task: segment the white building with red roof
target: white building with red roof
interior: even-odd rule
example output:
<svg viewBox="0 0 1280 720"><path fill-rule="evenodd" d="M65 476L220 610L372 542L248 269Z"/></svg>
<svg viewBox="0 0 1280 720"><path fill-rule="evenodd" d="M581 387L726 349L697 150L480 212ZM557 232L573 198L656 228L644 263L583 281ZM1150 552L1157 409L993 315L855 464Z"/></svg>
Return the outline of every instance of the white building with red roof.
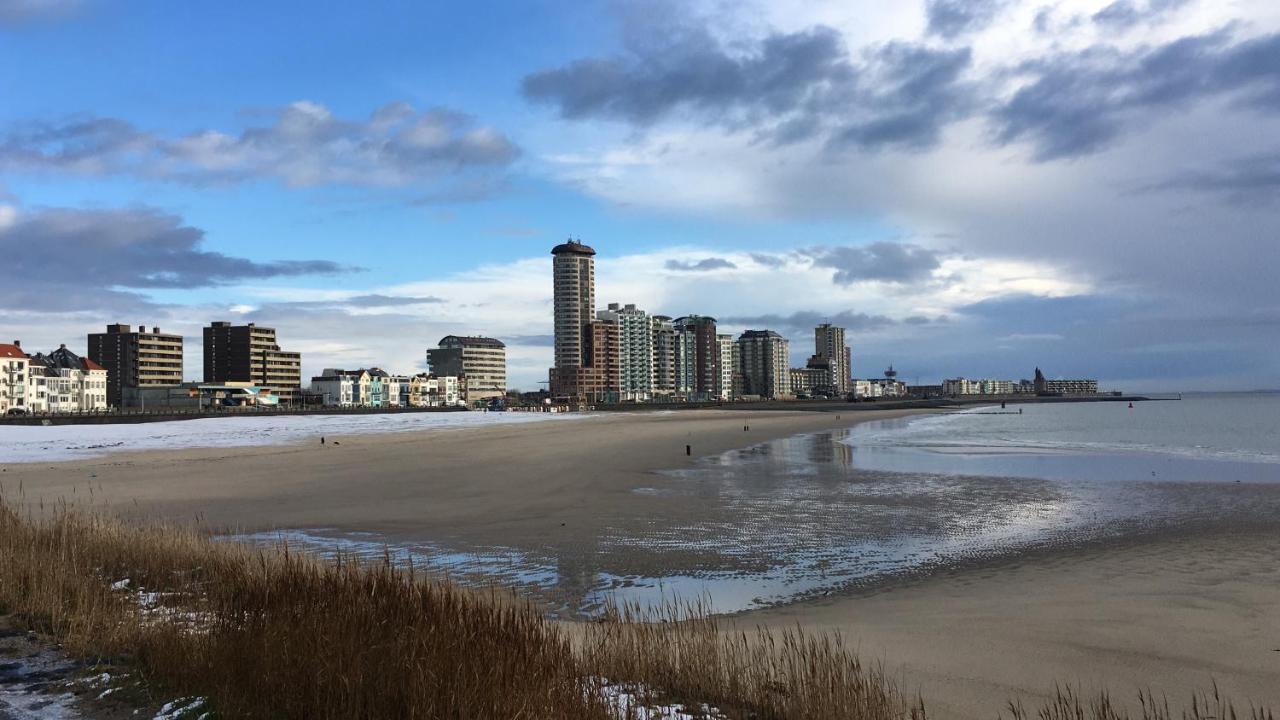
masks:
<svg viewBox="0 0 1280 720"><path fill-rule="evenodd" d="M29 372L29 358L21 348L20 343L15 340L13 344L0 344L0 414L6 414L12 411L25 413L29 411L28 396Z"/></svg>

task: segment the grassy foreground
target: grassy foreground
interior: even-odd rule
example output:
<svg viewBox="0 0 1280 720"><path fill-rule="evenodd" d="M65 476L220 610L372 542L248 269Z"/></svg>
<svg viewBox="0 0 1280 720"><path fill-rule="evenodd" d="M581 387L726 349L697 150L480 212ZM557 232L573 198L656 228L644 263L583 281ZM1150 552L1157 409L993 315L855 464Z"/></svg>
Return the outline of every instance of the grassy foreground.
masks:
<svg viewBox="0 0 1280 720"><path fill-rule="evenodd" d="M431 579L413 568L342 558L327 560L281 548L267 549L216 541L191 529L131 526L105 517L62 509L26 518L0 499L0 612L20 616L29 626L56 637L70 652L89 658L125 659L153 686L175 694L203 696L223 718L522 718L607 719L648 717L641 704L682 703L690 714L708 706L725 718L924 720L924 702L904 696L878 668L865 667L836 637L808 635L796 629L782 634L729 632L704 614L674 608L655 618L631 609L572 629L548 620L527 603L504 591L476 592ZM1105 700L1084 702L1069 694L1033 712L1011 704L1013 718L1122 720L1128 716ZM1198 703L1181 718L1235 718L1229 703L1215 698L1212 708ZM1135 716L1153 720L1180 717L1152 701ZM1245 717L1271 719L1270 714L1251 710Z"/></svg>

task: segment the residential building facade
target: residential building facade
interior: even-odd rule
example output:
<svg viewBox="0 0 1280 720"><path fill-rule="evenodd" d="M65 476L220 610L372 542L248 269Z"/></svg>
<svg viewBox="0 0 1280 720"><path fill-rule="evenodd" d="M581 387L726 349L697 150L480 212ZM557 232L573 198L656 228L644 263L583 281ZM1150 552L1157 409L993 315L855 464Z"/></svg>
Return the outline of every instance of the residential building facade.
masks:
<svg viewBox="0 0 1280 720"><path fill-rule="evenodd" d="M0 344L0 414L6 414L10 412L31 412L28 396L29 378L29 358L22 350L19 341L15 340L12 344Z"/></svg>
<svg viewBox="0 0 1280 720"><path fill-rule="evenodd" d="M466 400L469 405L476 405L498 398L505 397L507 381L505 344L494 338L475 336L460 336L450 335L441 339L438 348L428 350L427 357L430 373L439 376L466 377Z"/></svg>
<svg viewBox="0 0 1280 720"><path fill-rule="evenodd" d="M689 400L707 400L715 398L720 381L720 352L715 318L698 315L690 315L676 319L673 324L676 340L676 371L675 375L677 394Z"/></svg>
<svg viewBox="0 0 1280 720"><path fill-rule="evenodd" d="M641 401L650 399L654 393L654 354L652 324L649 315L632 304L623 306L617 303L611 303L606 310L599 311L598 320L614 323L617 328L617 348L618 384L616 389L621 400Z"/></svg>
<svg viewBox="0 0 1280 720"><path fill-rule="evenodd" d="M677 354L675 331L672 319L668 316L656 315L651 317L651 342L653 354L652 376L654 397L670 399L676 394L677 386L676 382Z"/></svg>
<svg viewBox="0 0 1280 720"><path fill-rule="evenodd" d="M747 330L738 339L744 395L773 399L791 397L791 381L789 369L789 342L776 332L769 330Z"/></svg>
<svg viewBox="0 0 1280 720"><path fill-rule="evenodd" d="M823 322L814 329L815 345L814 358L827 361L825 363L811 362L809 367L824 367L830 375L827 388L814 388L834 397L846 397L852 390L852 377L850 365L851 353L846 341L846 329Z"/></svg>
<svg viewBox="0 0 1280 720"><path fill-rule="evenodd" d="M99 412L107 409L107 371L92 360L77 355L63 345L49 354L38 354L29 359L29 394L32 399L32 411L58 413Z"/></svg>
<svg viewBox="0 0 1280 720"><path fill-rule="evenodd" d="M595 288L594 249L572 239L552 248L553 264L554 365L550 372L550 393L557 397L582 397L586 395L583 383L594 388L600 384L591 372L580 372L588 365L590 336L589 324L595 321Z"/></svg>
<svg viewBox="0 0 1280 720"><path fill-rule="evenodd" d="M92 333L88 335L88 358L107 370L107 403L114 407L123 407L123 389L127 387L138 388L176 386L182 382L183 366L183 339L181 335L163 333L155 326L148 332L145 326L138 326L136 331L126 324L108 325L105 333Z"/></svg>
<svg viewBox="0 0 1280 720"><path fill-rule="evenodd" d="M281 403L291 404L301 401L301 353L280 350L274 328L260 327L253 323L237 326L225 321L215 321L203 329L204 383L249 382L276 395Z"/></svg>

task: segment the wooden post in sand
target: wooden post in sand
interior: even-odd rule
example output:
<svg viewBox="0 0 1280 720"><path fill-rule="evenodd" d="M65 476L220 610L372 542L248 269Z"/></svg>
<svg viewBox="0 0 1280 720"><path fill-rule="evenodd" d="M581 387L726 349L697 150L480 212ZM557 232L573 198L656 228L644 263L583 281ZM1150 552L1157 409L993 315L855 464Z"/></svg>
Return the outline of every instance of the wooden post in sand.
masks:
<svg viewBox="0 0 1280 720"><path fill-rule="evenodd" d="M691 456L691 445L686 445L686 456Z"/></svg>

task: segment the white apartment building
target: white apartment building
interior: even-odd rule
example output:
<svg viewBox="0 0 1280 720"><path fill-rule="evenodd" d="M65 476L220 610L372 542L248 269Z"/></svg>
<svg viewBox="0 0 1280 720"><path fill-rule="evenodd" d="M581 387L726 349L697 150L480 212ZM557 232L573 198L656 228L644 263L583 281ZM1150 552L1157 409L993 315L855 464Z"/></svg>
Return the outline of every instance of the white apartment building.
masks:
<svg viewBox="0 0 1280 720"><path fill-rule="evenodd" d="M29 412L28 395L28 382L29 361L27 356L21 349L19 341L12 344L0 344L0 413L8 413L12 411Z"/></svg>
<svg viewBox="0 0 1280 720"><path fill-rule="evenodd" d="M960 377L944 380L942 384L942 391L944 395L952 396L973 395L1009 395L1014 393L1015 382L1008 380L980 379L968 379Z"/></svg>
<svg viewBox="0 0 1280 720"><path fill-rule="evenodd" d="M906 397L906 383L890 378L854 379L854 392L856 398Z"/></svg>
<svg viewBox="0 0 1280 720"><path fill-rule="evenodd" d="M718 377L716 389L716 395L719 400L727 401L735 399L738 393L735 382L740 370L740 361L737 343L731 334L717 334L717 345L719 354Z"/></svg>
<svg viewBox="0 0 1280 720"><path fill-rule="evenodd" d="M30 358L30 389L33 411L61 413L101 411L107 409L107 370L91 360L77 355L63 345L47 355L39 354Z"/></svg>
<svg viewBox="0 0 1280 720"><path fill-rule="evenodd" d="M356 407L369 404L371 378L368 372L364 369L351 371L332 368L326 368L320 376L313 376L311 382L311 393L322 396L323 405L341 407Z"/></svg>
<svg viewBox="0 0 1280 720"><path fill-rule="evenodd" d="M622 305L610 302L607 309L597 312L597 319L616 324L618 329L618 391L620 400L648 400L654 395L654 356L652 323L647 313L632 304Z"/></svg>
<svg viewBox="0 0 1280 720"><path fill-rule="evenodd" d="M107 371L92 361L72 353L64 345L49 355L39 354L30 357L22 350L19 341L9 345L0 345L0 413L16 412L69 413L102 411L107 409Z"/></svg>
<svg viewBox="0 0 1280 720"><path fill-rule="evenodd" d="M461 384L457 376L437 376L426 373L421 373L410 378L409 385L409 406L416 407L454 407L465 406Z"/></svg>

